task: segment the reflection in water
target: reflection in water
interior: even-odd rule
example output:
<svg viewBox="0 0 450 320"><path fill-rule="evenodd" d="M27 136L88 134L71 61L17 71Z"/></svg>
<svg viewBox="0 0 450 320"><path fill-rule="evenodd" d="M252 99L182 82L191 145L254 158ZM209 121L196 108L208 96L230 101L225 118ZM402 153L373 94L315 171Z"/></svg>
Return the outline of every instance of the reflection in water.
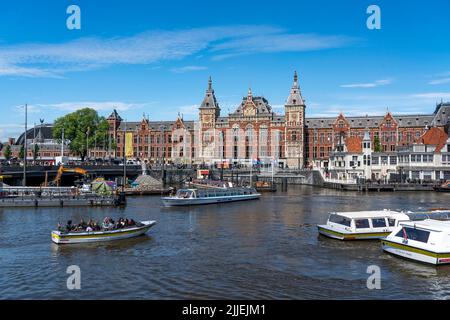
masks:
<svg viewBox="0 0 450 320"><path fill-rule="evenodd" d="M0 273L5 281L0 281L0 298L48 299L65 297L70 298L113 299L228 299L284 299L335 298L348 299L369 298L392 299L444 299L450 297L450 267L433 267L397 258L384 253L379 241L342 242L318 236L316 225L326 221L328 212L383 209L425 210L434 207L448 207L449 194L429 193L357 193L301 186L290 187L288 191L265 195L258 201L183 208L162 208L158 197L130 198L126 208L73 208L1 209L2 235L0 239ZM145 236L113 242L58 246L51 243L50 232L58 222L64 223L70 219L77 223L82 217L102 220L106 216L118 217L125 216L140 220L155 220L159 223ZM66 291L67 267L74 264L80 266L82 273L82 292ZM367 267L371 265L379 265L382 275L382 290L367 290Z"/></svg>
<svg viewBox="0 0 450 320"><path fill-rule="evenodd" d="M52 242L51 245L52 256L56 258L59 256L65 256L75 254L81 250L87 253L94 254L94 255L100 252L117 251L121 251L131 249L137 245L135 244L149 245L152 240L151 236L147 234L134 238L126 239L118 241L103 242L91 243L83 243L67 245L58 245Z"/></svg>

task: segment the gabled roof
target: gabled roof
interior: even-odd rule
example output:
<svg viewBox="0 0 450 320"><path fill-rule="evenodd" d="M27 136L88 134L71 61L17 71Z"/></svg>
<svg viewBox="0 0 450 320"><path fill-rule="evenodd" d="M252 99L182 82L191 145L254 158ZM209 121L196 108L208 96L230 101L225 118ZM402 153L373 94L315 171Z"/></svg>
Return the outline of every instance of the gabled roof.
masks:
<svg viewBox="0 0 450 320"><path fill-rule="evenodd" d="M438 128L434 127L432 127L423 134L416 142L421 143L427 145L435 145L436 147L436 152L440 152L440 151L446 144L448 139L448 135L442 130Z"/></svg>
<svg viewBox="0 0 450 320"><path fill-rule="evenodd" d="M118 113L116 109L114 109L110 116L106 119L109 120L113 120L122 121L122 119Z"/></svg>
<svg viewBox="0 0 450 320"><path fill-rule="evenodd" d="M347 148L347 152L350 153L361 153L362 151L362 142L360 138L358 137L347 137L345 141L345 144Z"/></svg>

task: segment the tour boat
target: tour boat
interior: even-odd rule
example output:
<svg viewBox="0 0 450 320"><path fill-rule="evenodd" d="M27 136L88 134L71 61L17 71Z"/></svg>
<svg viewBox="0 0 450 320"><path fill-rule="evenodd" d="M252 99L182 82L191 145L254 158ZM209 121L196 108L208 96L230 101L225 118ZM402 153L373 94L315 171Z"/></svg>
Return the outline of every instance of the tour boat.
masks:
<svg viewBox="0 0 450 320"><path fill-rule="evenodd" d="M450 264L450 221L445 221L430 219L419 221L402 222L385 238L381 240L383 250L394 255L413 260L434 265Z"/></svg>
<svg viewBox="0 0 450 320"><path fill-rule="evenodd" d="M450 181L446 181L446 182L439 186L435 186L434 189L435 191L440 192L450 192Z"/></svg>
<svg viewBox="0 0 450 320"><path fill-rule="evenodd" d="M410 220L409 216L401 212L388 210L373 211L343 212L336 212L330 213L329 217L325 225L318 225L318 230L321 235L340 240L359 240L378 239L389 235L392 231L398 225L400 221L408 221Z"/></svg>
<svg viewBox="0 0 450 320"><path fill-rule="evenodd" d="M261 195L253 188L243 187L235 187L231 188L191 189L179 189L174 196L162 197L162 201L165 207L176 206L203 205L239 201L259 199Z"/></svg>
<svg viewBox="0 0 450 320"><path fill-rule="evenodd" d="M139 236L145 234L150 228L156 224L156 221L141 221L143 222L138 222L135 226L118 229L95 231L88 232L84 231L77 232L77 231L68 232L68 233L60 231L52 231L51 236L53 242L57 244L66 244L85 243L105 241L111 241L115 240L131 238Z"/></svg>

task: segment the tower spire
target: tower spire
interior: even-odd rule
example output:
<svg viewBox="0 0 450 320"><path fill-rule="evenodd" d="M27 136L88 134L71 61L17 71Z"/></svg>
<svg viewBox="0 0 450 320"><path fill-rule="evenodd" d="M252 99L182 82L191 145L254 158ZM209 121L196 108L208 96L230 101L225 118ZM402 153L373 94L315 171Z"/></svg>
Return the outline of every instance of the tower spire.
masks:
<svg viewBox="0 0 450 320"><path fill-rule="evenodd" d="M212 85L212 80L211 76L209 76L208 83L208 87L207 92L213 92Z"/></svg>
<svg viewBox="0 0 450 320"><path fill-rule="evenodd" d="M252 90L250 86L248 90L247 101L252 101L253 94L252 96Z"/></svg>
<svg viewBox="0 0 450 320"><path fill-rule="evenodd" d="M294 73L294 79L290 94L287 100L287 105L303 105L305 104L303 99L298 81L298 75L296 70Z"/></svg>

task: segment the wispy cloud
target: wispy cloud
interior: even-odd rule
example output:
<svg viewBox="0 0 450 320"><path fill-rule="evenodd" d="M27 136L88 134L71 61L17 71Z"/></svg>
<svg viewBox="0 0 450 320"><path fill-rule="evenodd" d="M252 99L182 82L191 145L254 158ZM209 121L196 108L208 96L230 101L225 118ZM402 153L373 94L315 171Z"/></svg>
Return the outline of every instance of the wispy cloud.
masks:
<svg viewBox="0 0 450 320"><path fill-rule="evenodd" d="M392 83L392 80L388 79L382 79L384 80L379 80L369 83L364 83L346 84L340 85L340 87L345 88L371 88L388 85Z"/></svg>
<svg viewBox="0 0 450 320"><path fill-rule="evenodd" d="M450 77L446 78L436 79L429 82L430 85L438 85L443 84L450 83Z"/></svg>
<svg viewBox="0 0 450 320"><path fill-rule="evenodd" d="M207 67L203 66L186 66L182 67L174 68L170 69L171 72L178 73L183 73L197 71L202 71L208 69Z"/></svg>
<svg viewBox="0 0 450 320"><path fill-rule="evenodd" d="M0 124L0 142L5 142L10 137L17 137L22 133L24 132L24 124L8 123L4 124Z"/></svg>
<svg viewBox="0 0 450 320"><path fill-rule="evenodd" d="M145 64L173 60L179 60L189 56L201 56L205 53L213 54L213 59L221 59L244 54L303 51L317 50L342 47L350 44L356 40L347 36L335 35L294 34L278 27L259 25L243 25L239 26L225 26L166 31L150 31L127 37L105 38L84 38L62 43L28 43L17 45L0 45L0 76L49 77L60 77L69 72L83 71L96 69L114 65Z"/></svg>
<svg viewBox="0 0 450 320"><path fill-rule="evenodd" d="M61 111L68 112L72 112L80 109L87 108L91 108L97 111L111 111L115 109L119 111L125 111L142 108L151 105L151 103L137 103L115 102L110 101L108 102L102 102L88 101L84 102L66 102L51 104L38 104L30 106L36 110L39 109L41 110L50 108Z"/></svg>
<svg viewBox="0 0 450 320"><path fill-rule="evenodd" d="M430 92L428 93L419 93L411 95L412 99L413 98L432 99L436 101L443 99L450 99L450 92Z"/></svg>

